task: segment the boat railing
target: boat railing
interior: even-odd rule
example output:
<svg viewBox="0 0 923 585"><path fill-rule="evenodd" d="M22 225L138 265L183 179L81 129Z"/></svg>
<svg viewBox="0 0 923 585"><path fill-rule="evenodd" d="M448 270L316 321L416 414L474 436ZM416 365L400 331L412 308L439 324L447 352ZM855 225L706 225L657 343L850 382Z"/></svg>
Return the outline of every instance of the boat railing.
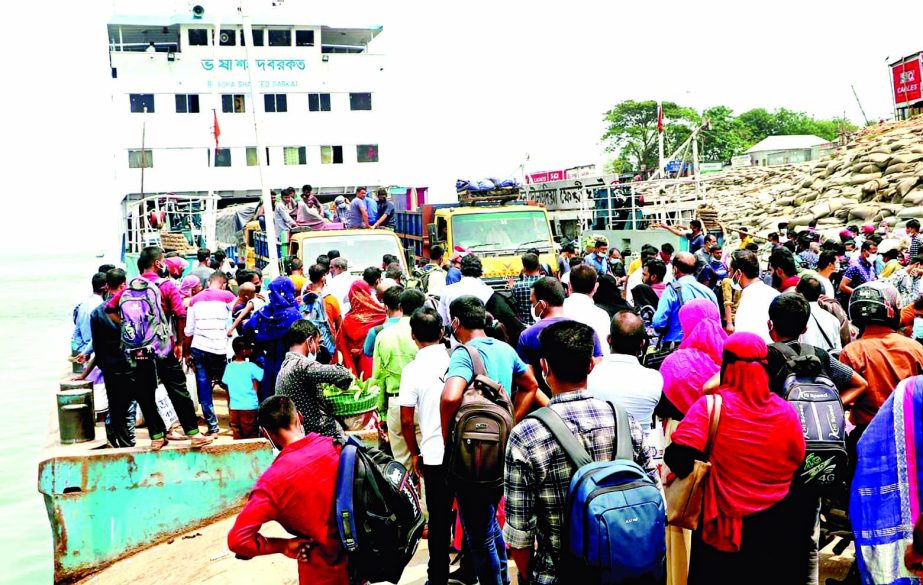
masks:
<svg viewBox="0 0 923 585"><path fill-rule="evenodd" d="M145 247L155 245L160 246L168 251L183 251L192 250L204 245L208 222L215 221L207 216L214 211L218 197L209 195L183 195L171 193L147 195L139 199L126 198L123 202L124 251L131 253L138 253Z"/></svg>

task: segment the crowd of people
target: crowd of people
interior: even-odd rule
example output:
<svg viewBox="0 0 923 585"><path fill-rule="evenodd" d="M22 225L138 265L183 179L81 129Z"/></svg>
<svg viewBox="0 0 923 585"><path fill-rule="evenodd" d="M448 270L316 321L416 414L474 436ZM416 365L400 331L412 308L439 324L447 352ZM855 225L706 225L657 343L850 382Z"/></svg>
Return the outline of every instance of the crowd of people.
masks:
<svg viewBox="0 0 923 585"><path fill-rule="evenodd" d="M243 558L280 552L298 560L300 582L349 582L349 569L332 514L338 451L355 424L335 415L323 389L349 389L355 378L368 379L381 390L377 409L361 423L378 429L380 447L419 478L428 516L428 583L509 584L514 562L521 583L561 583L568 489L576 467L554 434L533 415L547 406L595 462L615 459L617 438L631 436L628 456L659 489L692 474L697 460L710 462L699 528L666 527L665 573L644 583L816 583L822 494L803 487L805 470L839 481L832 492L849 494L859 571L878 580L920 569L923 541L911 538L922 500L917 488L915 449L923 408L923 240L916 219L894 234L886 227L849 228L831 241L810 226L798 233L784 225L761 245L747 232L733 251L694 219L687 228L655 225L688 241L683 252L670 243L642 248L636 258L598 238L584 249L565 243L554 268L541 264L534 250L522 255L522 272L503 290L485 284L478 255L432 248L429 262L407 274L387 255L380 266L354 266L335 249L313 260L289 258L264 295L260 272L230 266L222 255L201 249L193 271L154 247L143 250L137 263L141 276L128 283L123 270L104 266L92 279L93 295L76 308L73 347L79 358L99 367L108 397L107 435L113 447L134 446L134 404L141 408L155 450L176 439L204 447L221 431L211 397L216 384L229 393L230 429L234 439L266 437L281 454L258 482L228 538L230 548ZM456 416L476 377L489 379L506 393L515 425L502 449L502 487L484 487L454 480L449 462ZM849 459L818 466L802 412L793 405L792 391L805 379L835 389L847 417L844 449ZM126 350L125 320L134 320L130 304L153 290L157 304L152 341L135 353ZM180 422L167 430L153 399L158 381L164 386ZM387 207L373 220L363 191L349 205L364 227L382 227ZM276 519L294 535L293 539L263 538L260 525ZM194 368L203 432L182 369L183 362ZM461 566L450 574L450 549L461 551ZM619 429L617 411L626 411L629 429ZM312 204L308 187L295 211ZM711 408L708 396L721 396L720 413Z"/></svg>
<svg viewBox="0 0 923 585"><path fill-rule="evenodd" d="M395 229L396 211L386 188L379 188L372 198L365 187L358 187L352 200L343 195L337 196L333 202L325 205L316 196L311 185L305 184L299 197L294 187L283 188L278 193L278 200L273 193L274 206L272 219L277 235L288 233L296 233L300 230L312 230L325 229L332 224L339 224L348 229ZM264 215L263 209L259 208L257 216L262 219Z"/></svg>

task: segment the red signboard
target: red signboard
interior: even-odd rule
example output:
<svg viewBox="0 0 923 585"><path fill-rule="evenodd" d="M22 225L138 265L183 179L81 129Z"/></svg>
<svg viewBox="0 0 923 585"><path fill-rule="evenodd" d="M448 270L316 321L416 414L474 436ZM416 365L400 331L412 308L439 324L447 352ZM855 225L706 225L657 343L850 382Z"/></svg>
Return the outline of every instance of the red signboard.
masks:
<svg viewBox="0 0 923 585"><path fill-rule="evenodd" d="M566 179L566 172L563 170L558 170L556 171L547 171L529 174L527 178L530 183L541 183L557 181L562 181Z"/></svg>
<svg viewBox="0 0 923 585"><path fill-rule="evenodd" d="M895 103L899 105L915 102L923 99L923 91L921 91L921 61L919 57L893 66L892 71Z"/></svg>

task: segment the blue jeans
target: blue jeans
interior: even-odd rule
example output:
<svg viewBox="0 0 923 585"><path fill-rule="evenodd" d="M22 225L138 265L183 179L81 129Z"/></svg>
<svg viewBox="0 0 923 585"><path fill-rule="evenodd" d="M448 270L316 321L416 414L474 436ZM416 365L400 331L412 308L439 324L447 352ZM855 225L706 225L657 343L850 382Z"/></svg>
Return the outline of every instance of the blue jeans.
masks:
<svg viewBox="0 0 923 585"><path fill-rule="evenodd" d="M510 585L507 568L507 552L502 533L496 518L497 508L501 494L498 490L489 490L459 487L456 494L461 521L480 585Z"/></svg>
<svg viewBox="0 0 923 585"><path fill-rule="evenodd" d="M222 380L227 363L227 359L225 355L216 354L192 348L191 353L194 365L198 396L204 418L208 427L209 433L217 433L219 429L217 417L214 409L212 393L214 382Z"/></svg>

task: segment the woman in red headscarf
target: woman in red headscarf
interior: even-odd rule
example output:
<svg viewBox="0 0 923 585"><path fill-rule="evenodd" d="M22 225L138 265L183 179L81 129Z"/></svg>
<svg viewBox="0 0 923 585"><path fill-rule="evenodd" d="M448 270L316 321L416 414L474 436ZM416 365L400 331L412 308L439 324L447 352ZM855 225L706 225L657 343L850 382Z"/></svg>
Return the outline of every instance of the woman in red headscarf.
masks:
<svg viewBox="0 0 923 585"><path fill-rule="evenodd" d="M354 375L367 379L371 376L371 361L367 359L363 360L363 345L369 330L385 321L386 317L386 308L373 298L370 285L363 280L357 280L352 285L348 294L351 308L343 320L342 325L337 333L336 342L336 348L342 356L343 364L352 371Z"/></svg>
<svg viewBox="0 0 923 585"><path fill-rule="evenodd" d="M767 347L760 337L749 333L735 333L728 338L723 349L720 393L723 401L717 429L708 460L711 466L706 485L703 512L699 529L694 533L688 583L805 583L809 552L795 545L791 527L797 520L798 507L787 496L795 473L805 458L805 444L800 423L793 406L770 391L767 370ZM664 461L676 476L684 477L690 473L695 460L704 460L710 430L706 400L703 396L692 405L672 435L672 443L665 452Z"/></svg>

